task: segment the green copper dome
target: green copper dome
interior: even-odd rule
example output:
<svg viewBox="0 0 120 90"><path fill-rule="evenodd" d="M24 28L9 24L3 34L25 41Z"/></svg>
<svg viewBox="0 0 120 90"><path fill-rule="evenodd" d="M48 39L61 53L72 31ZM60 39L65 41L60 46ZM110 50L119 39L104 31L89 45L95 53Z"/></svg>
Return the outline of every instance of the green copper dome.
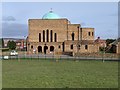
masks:
<svg viewBox="0 0 120 90"><path fill-rule="evenodd" d="M47 13L41 18L44 19L60 19L60 17L56 14L52 12L54 11L51 11Z"/></svg>

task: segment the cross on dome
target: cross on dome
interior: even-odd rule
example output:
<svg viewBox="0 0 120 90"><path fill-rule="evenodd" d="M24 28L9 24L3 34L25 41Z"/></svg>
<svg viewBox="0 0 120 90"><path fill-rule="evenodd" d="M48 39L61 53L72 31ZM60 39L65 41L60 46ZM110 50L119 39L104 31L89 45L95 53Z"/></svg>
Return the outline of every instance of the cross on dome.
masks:
<svg viewBox="0 0 120 90"><path fill-rule="evenodd" d="M54 9L50 8L50 12L53 12L53 10Z"/></svg>

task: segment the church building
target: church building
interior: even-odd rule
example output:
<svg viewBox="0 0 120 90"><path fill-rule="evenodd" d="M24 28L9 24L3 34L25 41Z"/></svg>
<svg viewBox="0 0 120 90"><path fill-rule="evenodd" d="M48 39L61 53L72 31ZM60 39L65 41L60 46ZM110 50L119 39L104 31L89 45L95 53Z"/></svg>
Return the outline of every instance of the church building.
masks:
<svg viewBox="0 0 120 90"><path fill-rule="evenodd" d="M27 41L27 52L30 54L36 53L37 54L48 54L53 53L58 54L62 54L66 52L71 53L89 53L98 52L98 45L94 43L94 39L95 34L94 32L94 28L82 28L80 24L73 24L66 18L62 18L58 15L53 12L54 11L49 11L49 12L44 15L43 15L42 19L29 19L28 22L29 31Z"/></svg>

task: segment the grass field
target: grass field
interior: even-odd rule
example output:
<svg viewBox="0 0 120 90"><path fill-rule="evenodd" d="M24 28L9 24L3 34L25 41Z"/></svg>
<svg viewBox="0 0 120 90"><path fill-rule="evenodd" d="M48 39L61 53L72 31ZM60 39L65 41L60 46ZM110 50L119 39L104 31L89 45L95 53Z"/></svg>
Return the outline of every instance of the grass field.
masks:
<svg viewBox="0 0 120 90"><path fill-rule="evenodd" d="M64 60L57 62L56 62L52 60L23 60L19 61L15 60L3 60L2 64L3 68L3 74L2 72L3 78L3 84L2 82L3 88L117 88L118 86L118 62L113 62L107 61L103 63L102 61L77 61L79 62Z"/></svg>

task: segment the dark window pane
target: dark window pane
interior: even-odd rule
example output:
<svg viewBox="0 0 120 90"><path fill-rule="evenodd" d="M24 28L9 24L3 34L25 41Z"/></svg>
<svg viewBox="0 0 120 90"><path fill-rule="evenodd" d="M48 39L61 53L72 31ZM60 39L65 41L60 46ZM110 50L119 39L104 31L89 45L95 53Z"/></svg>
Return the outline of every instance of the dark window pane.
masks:
<svg viewBox="0 0 120 90"><path fill-rule="evenodd" d="M74 36L75 36L73 32L72 34L72 39L74 42Z"/></svg>
<svg viewBox="0 0 120 90"><path fill-rule="evenodd" d="M85 49L88 49L88 45L85 45Z"/></svg>
<svg viewBox="0 0 120 90"><path fill-rule="evenodd" d="M39 42L41 42L41 33L39 33Z"/></svg>
<svg viewBox="0 0 120 90"><path fill-rule="evenodd" d="M45 42L45 31L43 29L43 42Z"/></svg>
<svg viewBox="0 0 120 90"><path fill-rule="evenodd" d="M50 37L51 41L50 39L51 43L53 40L53 31L51 29L50 34L51 39Z"/></svg>
<svg viewBox="0 0 120 90"><path fill-rule="evenodd" d="M73 43L71 46L71 49L73 49Z"/></svg>
<svg viewBox="0 0 120 90"><path fill-rule="evenodd" d="M54 41L57 42L57 34L55 33L54 37Z"/></svg>
<svg viewBox="0 0 120 90"><path fill-rule="evenodd" d="M88 32L89 37L90 36L90 32Z"/></svg>
<svg viewBox="0 0 120 90"><path fill-rule="evenodd" d="M31 46L31 49L33 49L33 46Z"/></svg>
<svg viewBox="0 0 120 90"><path fill-rule="evenodd" d="M46 38L47 40L45 41L49 42L49 30L47 30L47 31L46 35L47 33Z"/></svg>

